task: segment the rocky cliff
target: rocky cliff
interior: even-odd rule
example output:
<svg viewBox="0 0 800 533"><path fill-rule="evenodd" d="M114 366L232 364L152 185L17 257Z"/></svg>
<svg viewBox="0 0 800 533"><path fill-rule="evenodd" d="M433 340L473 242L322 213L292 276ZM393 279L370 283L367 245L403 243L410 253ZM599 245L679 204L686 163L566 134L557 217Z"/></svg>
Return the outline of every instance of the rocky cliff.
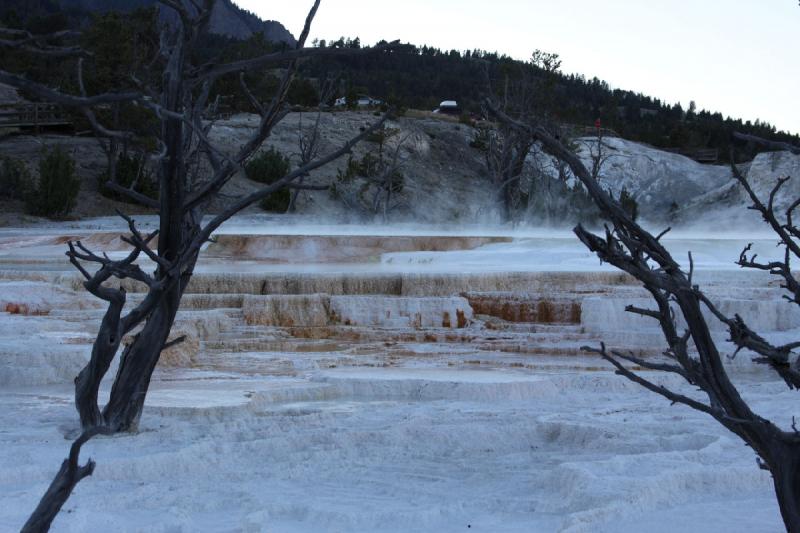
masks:
<svg viewBox="0 0 800 533"><path fill-rule="evenodd" d="M266 39L275 42L285 42L291 45L295 43L294 37L281 23L269 20L264 21L255 15L238 7L230 0L216 0L210 23L210 29L212 33L223 35L237 39L246 39L256 33L262 32ZM157 4L157 0L61 0L60 4L65 9L89 12L127 11L145 7L150 7ZM162 9L163 18L169 19L174 15L167 9Z"/></svg>

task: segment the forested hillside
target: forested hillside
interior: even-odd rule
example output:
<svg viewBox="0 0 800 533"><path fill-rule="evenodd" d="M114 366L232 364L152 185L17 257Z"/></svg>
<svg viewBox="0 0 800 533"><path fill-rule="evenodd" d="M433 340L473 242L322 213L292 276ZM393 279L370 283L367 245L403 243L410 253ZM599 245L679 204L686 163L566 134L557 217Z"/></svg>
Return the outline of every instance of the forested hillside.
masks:
<svg viewBox="0 0 800 533"><path fill-rule="evenodd" d="M729 160L731 132L739 131L775 140L798 143L800 136L779 131L765 122L725 117L719 112L689 108L630 91L611 88L602 80L548 70L535 61L519 61L498 53L479 50L458 51L399 43L383 53L321 58L308 61L301 68L302 77L293 84L290 103L314 107L319 99L319 90L325 80L336 80L333 97L366 94L386 101L400 108L434 109L442 99L457 100L464 112L473 116L481 113L481 99L490 92L500 95L511 85L525 83L538 90L537 112L545 113L556 123L590 127L599 119L603 125L625 138L665 149L687 153L705 149L717 152L720 163ZM0 11L3 24L10 27L25 28L35 33L45 33L78 26L85 28L104 24L95 14L123 8L129 12L154 5L156 0L7 0ZM274 41L293 41L292 37L279 23L263 22L251 13L243 11L229 0L220 0L211 25L216 34L207 36L203 47L197 53L210 59L239 59L254 56L285 45ZM219 83L216 90L226 108L231 111L252 111L247 100L240 94L238 75L231 75ZM257 95L266 100L277 85L276 72L248 73L247 82ZM71 75L58 64L27 75L58 85L69 84ZM335 41L316 41L316 47L362 48L361 40L341 38ZM737 146L737 161L751 160L757 152L756 146ZM9 69L28 63L8 56L9 52L0 52L0 58ZM133 14L126 15L127 20L155 24L157 18ZM105 42L118 41L118 35L109 35ZM112 31L116 25L105 23Z"/></svg>
<svg viewBox="0 0 800 533"><path fill-rule="evenodd" d="M34 31L39 30L43 33L50 30L55 26L84 26L89 23L93 14L118 11L128 13L138 9L154 7L158 5L157 0L4 0L0 11L4 24L13 26L26 25ZM230 0L218 0L213 11L210 24L210 32L236 39L245 39L262 32L267 40L294 44L294 37L278 21L264 21L252 13L240 8ZM165 10L161 18L170 17L169 10Z"/></svg>
<svg viewBox="0 0 800 533"><path fill-rule="evenodd" d="M343 79L351 92L364 93L409 107L433 110L441 100L456 99L465 111L479 114L481 98L486 95L488 83L496 93L502 92L506 81L526 77L535 81L547 75L542 68L495 53L479 50L457 51L407 44L396 48L390 54L374 55L356 55L339 59L334 63L320 60L307 64L306 71L310 76L319 77L337 75ZM772 139L797 143L800 137L779 131L768 123L724 116L718 112L689 108L631 91L610 88L606 82L596 78L588 79L581 75L558 73L554 87L548 88L547 109L557 121L591 127L599 117L603 126L614 130L622 137L662 148L690 150L707 148L719 150L721 161L727 160L732 131L741 131ZM360 39L341 39L332 42L318 41L317 46L361 47ZM737 147L741 157L749 159L755 154L755 147Z"/></svg>

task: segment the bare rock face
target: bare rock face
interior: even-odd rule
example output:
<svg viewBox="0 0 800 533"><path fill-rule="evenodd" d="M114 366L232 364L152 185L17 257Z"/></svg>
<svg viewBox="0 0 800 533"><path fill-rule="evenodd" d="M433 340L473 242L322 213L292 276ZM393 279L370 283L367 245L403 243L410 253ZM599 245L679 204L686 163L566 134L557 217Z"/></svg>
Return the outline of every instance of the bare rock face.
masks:
<svg viewBox="0 0 800 533"><path fill-rule="evenodd" d="M238 7L229 0L217 0L214 6L210 23L210 32L242 40L247 39L256 33L263 33L267 40L275 42L284 42L293 47L296 41L290 32L281 24L275 21L264 21L255 15ZM157 4L156 0L61 0L62 8L89 12L128 11L140 8L147 8ZM162 19L171 20L174 16L171 10L162 8ZM188 0L183 1L188 10L193 8Z"/></svg>
<svg viewBox="0 0 800 533"><path fill-rule="evenodd" d="M795 155L788 152L770 152L757 155L750 165L746 175L751 186L758 196L766 201L779 178L794 177L800 177L800 155ZM776 209L782 213L796 198L800 197L800 179L790 179L780 190L775 199ZM741 188L740 196L743 203L750 203L745 191Z"/></svg>
<svg viewBox="0 0 800 533"><path fill-rule="evenodd" d="M765 228L763 220L754 210L745 209L753 204L743 187L733 178L732 171L727 167L722 170L726 180L717 186L691 199L676 213L678 220L720 226L725 229L744 228L749 230ZM752 162L739 166L739 170L747 179L756 195L766 203L771 193L780 178L796 176L800 175L800 156L785 152L766 152L756 156ZM777 213L781 215L800 194L800 183L795 179L790 179L780 189L773 199Z"/></svg>
<svg viewBox="0 0 800 533"><path fill-rule="evenodd" d="M624 187L635 197L640 207L640 212L664 214L668 212L672 203L680 206L705 193L721 186L730 180L731 172L727 166L705 165L683 156L659 150L648 146L618 138L603 139L604 153L608 158L600 173L600 183L618 197ZM585 141L581 146L580 154L585 164L591 166L590 143Z"/></svg>
<svg viewBox="0 0 800 533"><path fill-rule="evenodd" d="M228 36L237 39L246 39L256 33L262 32L267 41L283 42L293 47L296 41L293 36L281 23L271 20L263 21L256 16L237 7L229 0L219 0L215 3L212 13L210 24L210 31L215 34Z"/></svg>
<svg viewBox="0 0 800 533"><path fill-rule="evenodd" d="M724 223L728 226L747 226L760 223L758 217L744 208L753 203L734 178L730 166L701 164L684 156L659 150L653 147L619 138L604 138L602 142L602 156L605 160L599 174L599 184L618 198L623 188L637 201L640 216L650 222L665 223ZM800 174L800 157L787 152L760 153L752 162L740 168L759 197L766 201L778 178ZM800 194L800 182L789 180L776 197L777 210L785 210ZM558 176L557 166L550 156L538 153L529 158L529 164L536 166L553 180ZM577 141L579 155L587 167L592 166L592 153L598 153L597 138L584 138ZM548 198L549 203L557 202L558 198ZM576 178L569 176L568 181L574 182Z"/></svg>

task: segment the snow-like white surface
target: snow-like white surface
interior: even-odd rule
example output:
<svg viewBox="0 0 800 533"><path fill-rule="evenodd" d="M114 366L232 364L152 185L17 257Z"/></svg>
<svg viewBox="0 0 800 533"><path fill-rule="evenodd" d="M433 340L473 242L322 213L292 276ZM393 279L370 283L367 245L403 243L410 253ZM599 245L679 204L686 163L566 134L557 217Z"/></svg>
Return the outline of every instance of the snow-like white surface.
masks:
<svg viewBox="0 0 800 533"><path fill-rule="evenodd" d="M667 402L614 374L605 363L578 350L606 339L612 346L659 353L662 340L653 325L623 312L625 303L646 304L640 289L602 267L567 231L537 230L512 232L513 241L448 252L415 251L385 254L373 263L272 265L244 258L204 260L174 330L187 333L192 342L158 369L138 434L93 439L82 454L98 462L94 475L81 483L54 525L54 532L381 531L742 532L783 530L769 475L757 468L753 452L707 416ZM59 237L72 234L62 224L33 229L0 231L0 302L28 303L32 316L0 312L0 531L19 529L66 454L77 427L70 382L87 359L102 311L67 272ZM692 249L698 278L727 312L741 312L769 338L786 342L800 337L800 316L763 276L734 271L732 263L745 243L753 240L760 254L774 253L774 242L762 235L718 236L696 231L675 234L667 243L681 261ZM726 365L755 409L787 428L796 412L796 396L767 370L741 354ZM511 323L472 312L469 291L520 296L513 304L551 299L579 304L583 313L571 323ZM97 227L71 228L107 244L110 227L100 220ZM317 234L382 234L374 228L330 228ZM649 376L688 394L697 394L674 376ZM440 232L409 227L404 233L434 236ZM717 327L714 335L727 352L724 331ZM286 235L314 229L283 226ZM468 228L453 235L477 235Z"/></svg>
<svg viewBox="0 0 800 533"><path fill-rule="evenodd" d="M464 531L650 531L781 531L781 526L768 475L757 468L751 451L704 416L655 398L607 372L528 376L491 371L375 372L336 371L318 378L329 390L310 400L280 403L259 401L262 389L271 395L276 383L251 381L232 387L230 382L206 381L165 393L158 384L138 435L96 439L85 450L99 464L93 477L82 483L55 524L54 531ZM69 445L60 434L75 424L67 390L0 393L2 431L0 529L13 530L23 522ZM752 385L747 391L759 404L794 400L775 386ZM289 381L281 385L296 390L299 384Z"/></svg>

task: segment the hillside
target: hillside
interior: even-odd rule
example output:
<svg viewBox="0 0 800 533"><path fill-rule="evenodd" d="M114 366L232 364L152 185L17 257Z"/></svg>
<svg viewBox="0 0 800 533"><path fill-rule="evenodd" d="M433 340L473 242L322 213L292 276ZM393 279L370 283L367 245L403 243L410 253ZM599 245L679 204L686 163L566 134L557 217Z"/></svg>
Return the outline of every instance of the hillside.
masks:
<svg viewBox="0 0 800 533"><path fill-rule="evenodd" d="M0 14L4 16L9 12L14 11L17 17L28 19L61 13L66 15L75 23L84 24L91 13L104 13L112 11L128 12L137 9L158 6L157 0L49 0L34 2L26 0L9 0L3 2ZM269 20L264 21L255 15L238 7L230 0L216 0L210 23L210 29L212 33L240 40L248 39L257 33L262 33L267 41L276 42L283 42L293 45L295 40L291 33L279 22ZM168 9L162 9L162 18L168 19L173 16Z"/></svg>
<svg viewBox="0 0 800 533"><path fill-rule="evenodd" d="M579 128L591 127L599 119L604 127L614 130L623 138L671 151L690 153L700 150L708 151L722 163L730 159L731 134L736 131L778 141L800 144L798 135L781 131L755 117L727 117L713 110L688 108L629 90L611 88L601 79L559 72L557 55L540 54L530 61L519 61L499 53L480 50L445 50L416 44L393 44L391 52L320 58L304 61L300 71L302 75L290 97L290 103L313 108L319 102L319 88L327 78L339 80L335 97L367 94L400 107L432 110L443 100L457 100L464 113L480 115L482 98L493 91L500 97L504 87L535 95L525 106L555 122ZM199 44L198 55L205 59L238 60L274 51L275 42L295 43L294 37L278 22L262 20L237 6L230 0L217 0L210 25L213 34ZM0 16L10 27L27 27L35 33L59 30L66 26L86 25L91 13L154 6L158 0L48 0L7 0L0 9ZM221 78L213 90L213 98L219 97L236 112L252 112L247 98L241 97L237 74ZM278 84L273 72L250 73L247 81L261 100L268 101ZM59 87L68 81L72 72L55 66L40 73L25 72ZM317 47L362 49L359 38L315 41ZM737 162L751 161L758 152L757 146L738 146L736 156ZM556 59L550 69L542 58ZM174 16L165 8L162 18Z"/></svg>
<svg viewBox="0 0 800 533"><path fill-rule="evenodd" d="M403 117L388 125L398 132L387 144L386 150L392 151L402 139L398 157L403 187L396 195L397 203L387 214L390 221L435 224L503 224L486 171L483 153L471 146L475 131L472 127L445 120ZM698 222L722 223L728 229L749 227L758 222L726 165L702 165L690 159L627 140L612 138L604 140L604 151L609 157L600 174L600 182L617 196L624 187L638 203L642 219L658 225L690 226ZM147 212L143 208L110 201L97 193L97 176L104 170L105 158L94 139L51 135L43 138L16 135L0 141L2 153L26 161L34 176L42 143L62 145L73 153L84 181L76 217L113 215L116 208L123 207L126 211ZM312 174L305 184L335 185L335 191L301 191L297 200L297 215L324 220L351 222L381 222L383 211L372 209L369 202L374 192L362 178L343 183L339 173L348 166L345 158ZM591 220L592 213L578 209L566 194L570 184L559 180L552 161L542 155L528 158L528 166L543 170L543 175L531 186L532 200L520 224L569 226L581 220ZM763 153L743 169L759 193L765 194L778 176L800 174L800 157L784 153ZM376 118L367 112L323 113L320 123L324 151L336 147ZM272 147L289 156L296 167L299 126L309 127L314 115L291 113L277 128L264 149ZM217 122L210 136L226 150L233 151L257 124L257 116L242 114ZM226 197L211 209L216 210L260 186L239 174L224 190ZM22 203L4 202L5 225L21 217ZM790 182L777 200L779 207L800 194L800 184ZM365 141L354 150L353 159L358 160L368 152L376 154L377 144ZM589 148L595 139L583 139L578 144L581 157L590 164ZM257 206L249 212L262 212Z"/></svg>
<svg viewBox="0 0 800 533"><path fill-rule="evenodd" d="M800 144L800 138L795 134L779 131L773 126L754 117L726 117L714 110L685 108L648 95L622 89L612 89L604 80L559 72L549 73L536 61L523 62L498 53L481 50L446 50L413 44L396 45L390 54L364 54L312 61L304 65L304 72L311 78L325 78L334 75L343 82L343 93L364 93L401 106L423 109L435 109L442 100L457 100L462 111L481 115L481 103L488 91L494 91L500 99L507 85L515 92L533 91L534 96L529 104L538 114L548 116L557 122L591 128L599 118L603 126L614 130L623 138L649 144L659 148L692 151L702 149L717 150L720 162L728 161L731 135L734 131L747 132L765 138ZM319 46L339 48L361 48L361 42L357 38L317 42ZM739 162L752 159L757 153L756 146L738 147ZM523 83L528 90L518 88Z"/></svg>

